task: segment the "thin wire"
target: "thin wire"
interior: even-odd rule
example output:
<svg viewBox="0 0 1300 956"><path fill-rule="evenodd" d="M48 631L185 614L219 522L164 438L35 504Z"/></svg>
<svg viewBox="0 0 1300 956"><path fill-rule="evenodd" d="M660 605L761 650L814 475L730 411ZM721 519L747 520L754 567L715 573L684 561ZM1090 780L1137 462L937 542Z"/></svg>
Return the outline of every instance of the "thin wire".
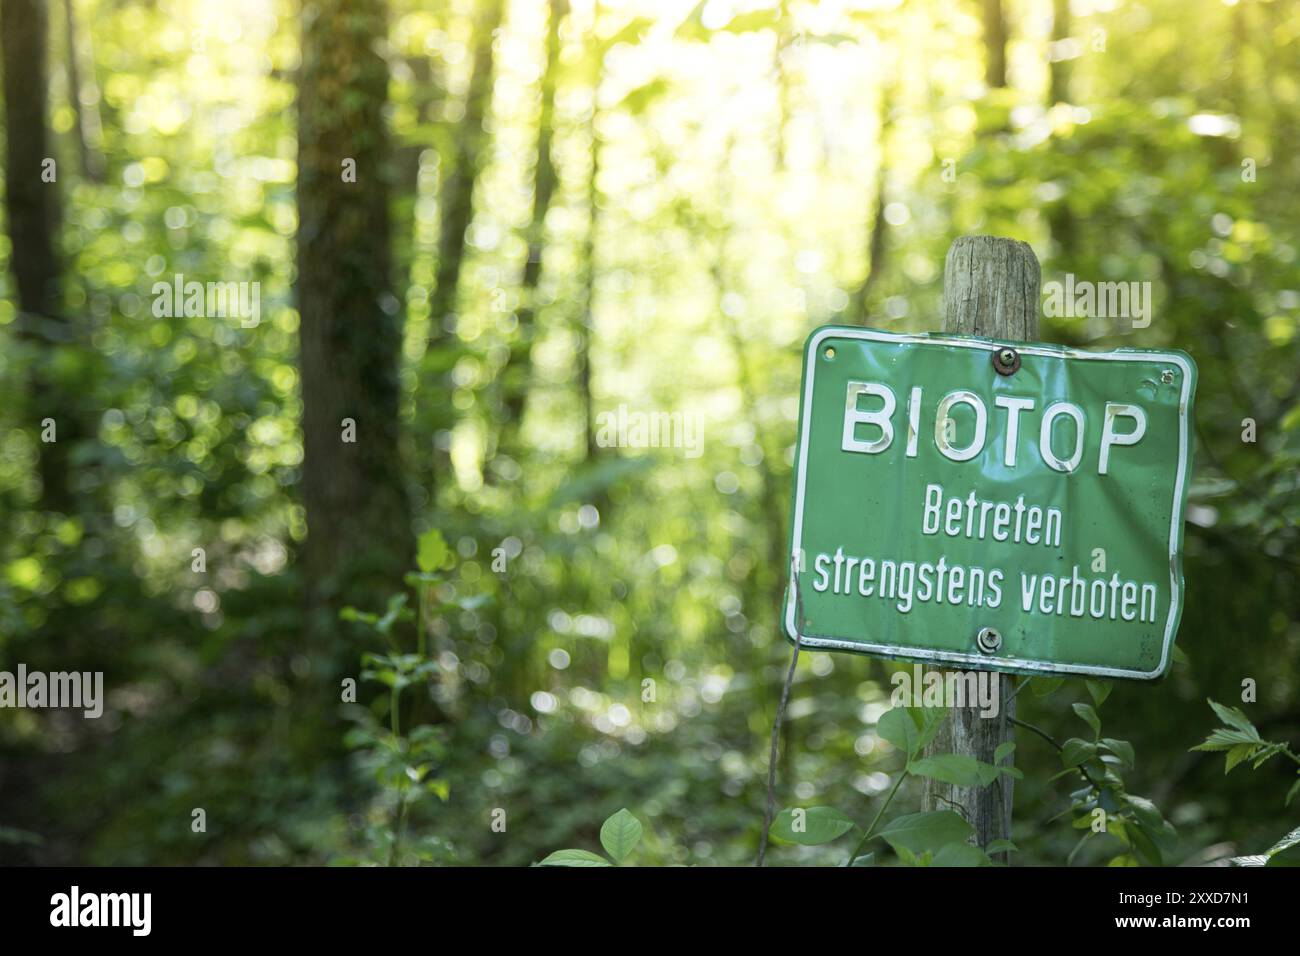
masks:
<svg viewBox="0 0 1300 956"><path fill-rule="evenodd" d="M779 737L801 647L801 636L803 619L801 594L798 583L798 556L793 556L791 564L791 586L794 592L796 619L798 625L795 629L794 647L774 723L771 740L766 798L765 818L756 865L763 867L775 805L775 784Z"/></svg>

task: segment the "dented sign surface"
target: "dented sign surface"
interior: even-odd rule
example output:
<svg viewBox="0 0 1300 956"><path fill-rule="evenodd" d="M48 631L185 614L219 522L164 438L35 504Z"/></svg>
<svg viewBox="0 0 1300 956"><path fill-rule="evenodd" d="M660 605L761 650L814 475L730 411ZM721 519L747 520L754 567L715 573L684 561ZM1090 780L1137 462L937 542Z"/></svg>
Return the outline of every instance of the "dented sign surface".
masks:
<svg viewBox="0 0 1300 956"><path fill-rule="evenodd" d="M791 528L795 586L787 590L784 619L787 636L810 648L853 651L965 668L1147 679L1159 678L1168 668L1183 602L1181 555L1183 518L1192 463L1192 412L1197 370L1190 357L1179 351L1086 352L1048 345L949 335L904 335L854 327L822 327L809 337L805 351Z"/></svg>

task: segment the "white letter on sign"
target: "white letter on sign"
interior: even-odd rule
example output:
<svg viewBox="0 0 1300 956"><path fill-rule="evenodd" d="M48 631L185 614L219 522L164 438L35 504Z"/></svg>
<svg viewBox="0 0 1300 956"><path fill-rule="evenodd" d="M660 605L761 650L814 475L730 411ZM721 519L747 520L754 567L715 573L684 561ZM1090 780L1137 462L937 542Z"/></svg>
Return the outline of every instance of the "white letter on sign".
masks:
<svg viewBox="0 0 1300 956"><path fill-rule="evenodd" d="M1146 425L1146 414L1140 406L1115 403L1106 403L1104 425L1100 448L1099 474L1107 474L1110 449L1112 445L1130 446L1135 444L1145 435ZM1130 433L1121 435L1115 432L1115 420L1120 416L1131 417L1135 422L1135 429Z"/></svg>
<svg viewBox="0 0 1300 956"><path fill-rule="evenodd" d="M1082 410L1069 402L1056 402L1047 408L1042 419L1040 431L1040 452L1045 463L1054 470L1065 472L1073 472L1078 466L1083 453L1084 431L1084 416ZM1068 415L1075 420L1076 444L1072 455L1067 461L1056 457L1051 446L1053 420L1062 415Z"/></svg>
<svg viewBox="0 0 1300 956"><path fill-rule="evenodd" d="M987 421L986 407L977 395L972 392L964 390L957 390L947 394L940 402L937 411L935 430L935 443L943 455L953 461L964 461L972 459L982 451L985 442ZM960 403L969 404L975 411L975 433L970 445L963 449L953 448L946 433L952 407Z"/></svg>
<svg viewBox="0 0 1300 956"><path fill-rule="evenodd" d="M1004 454L1004 463L1008 468L1016 465L1019 438L1018 429L1020 413L1026 410L1033 410L1035 403L1033 399L1017 397L1006 395L997 395L993 401L996 406L1007 409L1008 415L1006 434L1006 446Z"/></svg>
<svg viewBox="0 0 1300 956"><path fill-rule="evenodd" d="M887 449L892 442L894 431L890 419L896 408L896 401L893 391L883 384L849 381L847 387L847 394L841 450L866 453L878 453ZM858 440L855 433L856 426L863 423L874 425L880 429L881 435L873 441ZM874 411L866 411L858 408L859 397L864 394L881 397L884 403L881 409Z"/></svg>

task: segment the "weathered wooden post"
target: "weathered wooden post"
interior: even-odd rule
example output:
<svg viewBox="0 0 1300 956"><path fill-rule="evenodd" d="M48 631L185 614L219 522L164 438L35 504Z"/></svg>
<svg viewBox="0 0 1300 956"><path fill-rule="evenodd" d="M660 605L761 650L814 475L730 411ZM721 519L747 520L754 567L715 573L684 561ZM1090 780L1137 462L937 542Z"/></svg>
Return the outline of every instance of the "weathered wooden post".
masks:
<svg viewBox="0 0 1300 956"><path fill-rule="evenodd" d="M1036 256L1025 242L985 235L956 238L947 254L944 276L944 317L941 331L1014 340L1037 339L1041 273ZM983 848L996 839L1010 839L1013 790L1013 778L1005 774L984 788L958 787L927 777L923 798L923 810L954 809L974 826L976 843ZM926 750L927 755L950 753L965 754L986 763L995 763L994 754L999 745L1012 739L1012 719L1016 713L1010 676L998 674L1000 709L996 717L981 717L979 706L951 707L948 721Z"/></svg>

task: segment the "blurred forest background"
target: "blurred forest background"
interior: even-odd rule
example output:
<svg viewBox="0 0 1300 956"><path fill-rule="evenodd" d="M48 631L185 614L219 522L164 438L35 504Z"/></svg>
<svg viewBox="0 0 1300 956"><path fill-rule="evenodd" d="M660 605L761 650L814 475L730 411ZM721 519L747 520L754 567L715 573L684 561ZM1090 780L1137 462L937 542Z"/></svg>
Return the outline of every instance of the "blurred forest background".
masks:
<svg viewBox="0 0 1300 956"><path fill-rule="evenodd" d="M955 236L985 232L1031 242L1049 280L1152 281L1151 326L1044 317L1043 339L1082 347L1180 347L1200 364L1195 481L1186 538L1187 605L1177 643L1186 656L1159 685L1117 683L1103 710L1108 730L1137 748L1130 783L1178 828L1171 864L1263 850L1296 823L1282 802L1295 770L1281 761L1226 776L1217 756L1189 751L1215 722L1206 697L1242 707L1269 740L1300 741L1300 336L1300 5L1292 0L564 0L1 0L5 189L0 240L0 669L103 670L107 703L98 721L70 711L0 710L0 861L29 863L174 864L409 862L525 865L564 845L596 849L600 821L624 805L646 824L638 863L749 864L762 828L768 740L791 648L778 631L802 340L828 321L913 331L939 327L944 253ZM782 748L777 805L830 804L863 820L875 811L899 758L876 732L896 663L807 652L796 674ZM1078 840L1054 748L1021 732L1014 835L1020 864L1063 863ZM603 446L597 420L618 407L698 416L704 453ZM160 315L155 282L258 282L260 316ZM1080 733L1074 680L1052 696L1021 695L1020 714L1060 740ZM840 862L838 850L776 846L770 863ZM1107 862L1115 848L1089 844L1074 863ZM916 810L920 783L906 783L894 807ZM1240 703L1244 679L1258 682L1258 702Z"/></svg>

